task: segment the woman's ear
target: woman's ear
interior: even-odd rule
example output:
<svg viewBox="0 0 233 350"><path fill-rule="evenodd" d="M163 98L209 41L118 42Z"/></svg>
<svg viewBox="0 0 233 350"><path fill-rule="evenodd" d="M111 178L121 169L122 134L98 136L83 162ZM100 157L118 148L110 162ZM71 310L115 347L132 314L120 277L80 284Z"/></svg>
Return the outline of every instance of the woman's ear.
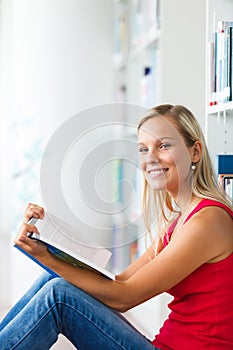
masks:
<svg viewBox="0 0 233 350"><path fill-rule="evenodd" d="M202 154L202 143L199 141L195 141L195 142L192 148L192 153L191 158L193 163L197 163L201 158Z"/></svg>

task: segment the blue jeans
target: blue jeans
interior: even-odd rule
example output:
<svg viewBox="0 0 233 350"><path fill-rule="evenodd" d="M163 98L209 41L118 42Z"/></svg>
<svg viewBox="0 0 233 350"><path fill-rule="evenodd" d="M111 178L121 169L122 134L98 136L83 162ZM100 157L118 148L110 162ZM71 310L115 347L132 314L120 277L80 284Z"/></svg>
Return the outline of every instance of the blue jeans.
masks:
<svg viewBox="0 0 233 350"><path fill-rule="evenodd" d="M22 349L43 350L49 349L57 340L60 333L69 339L78 350L89 350L93 349L98 350L117 350L121 349L128 350L156 350L156 348L141 334L119 313L113 310L81 290L75 287L63 279L58 277L54 277L48 273L44 273L6 316L0 324L0 344L2 350Z"/></svg>

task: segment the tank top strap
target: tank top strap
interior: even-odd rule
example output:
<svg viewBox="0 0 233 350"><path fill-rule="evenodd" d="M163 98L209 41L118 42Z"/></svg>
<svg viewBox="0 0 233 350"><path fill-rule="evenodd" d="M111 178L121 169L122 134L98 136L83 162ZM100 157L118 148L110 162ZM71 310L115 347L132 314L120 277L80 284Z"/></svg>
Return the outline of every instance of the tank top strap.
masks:
<svg viewBox="0 0 233 350"><path fill-rule="evenodd" d="M164 246L166 246L167 245L174 230L180 216L178 216L170 225L167 230L164 236L163 241Z"/></svg>
<svg viewBox="0 0 233 350"><path fill-rule="evenodd" d="M206 199L202 199L199 203L190 213L185 220L184 223L188 221L192 216L200 210L205 207L211 206L215 206L220 207L226 210L233 219L233 211L228 207L224 204L220 202L213 200ZM163 243L165 247L168 243L170 239L176 225L178 221L179 217L179 215L171 224L168 229L165 235L164 236Z"/></svg>
<svg viewBox="0 0 233 350"><path fill-rule="evenodd" d="M211 206L215 206L220 207L226 210L233 219L233 211L228 207L224 204L220 202L213 200L208 199L204 199L199 202L199 203L191 212L187 217L184 223L188 221L194 214L200 210L205 207Z"/></svg>

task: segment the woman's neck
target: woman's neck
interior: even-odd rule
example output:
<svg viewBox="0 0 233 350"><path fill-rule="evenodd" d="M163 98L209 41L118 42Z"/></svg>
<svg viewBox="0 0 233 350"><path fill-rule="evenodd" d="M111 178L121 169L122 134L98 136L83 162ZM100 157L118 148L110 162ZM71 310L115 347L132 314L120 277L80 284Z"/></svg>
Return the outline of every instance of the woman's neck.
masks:
<svg viewBox="0 0 233 350"><path fill-rule="evenodd" d="M180 210L179 219L175 229L177 230L186 220L186 219L188 216L195 208L199 203L201 200L201 198L194 195L190 195L189 197L185 197L179 198L179 202L177 204Z"/></svg>
<svg viewBox="0 0 233 350"><path fill-rule="evenodd" d="M179 193L179 195L174 198L174 199L182 214L183 214L190 210L199 200L199 198L194 195L190 190L187 190L182 193L183 194Z"/></svg>

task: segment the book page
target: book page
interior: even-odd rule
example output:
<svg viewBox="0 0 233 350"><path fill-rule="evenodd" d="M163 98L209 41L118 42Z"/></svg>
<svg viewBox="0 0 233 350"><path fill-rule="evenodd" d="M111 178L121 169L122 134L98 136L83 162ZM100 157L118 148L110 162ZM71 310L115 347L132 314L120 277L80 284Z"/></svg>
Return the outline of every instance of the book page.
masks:
<svg viewBox="0 0 233 350"><path fill-rule="evenodd" d="M100 267L104 268L108 262L111 256L111 252L106 249L99 246L93 242L87 241L82 238L76 229L59 219L53 215L46 212L43 220L37 219L36 226L40 234L40 239L64 251L73 256L78 258L80 256L95 264Z"/></svg>

